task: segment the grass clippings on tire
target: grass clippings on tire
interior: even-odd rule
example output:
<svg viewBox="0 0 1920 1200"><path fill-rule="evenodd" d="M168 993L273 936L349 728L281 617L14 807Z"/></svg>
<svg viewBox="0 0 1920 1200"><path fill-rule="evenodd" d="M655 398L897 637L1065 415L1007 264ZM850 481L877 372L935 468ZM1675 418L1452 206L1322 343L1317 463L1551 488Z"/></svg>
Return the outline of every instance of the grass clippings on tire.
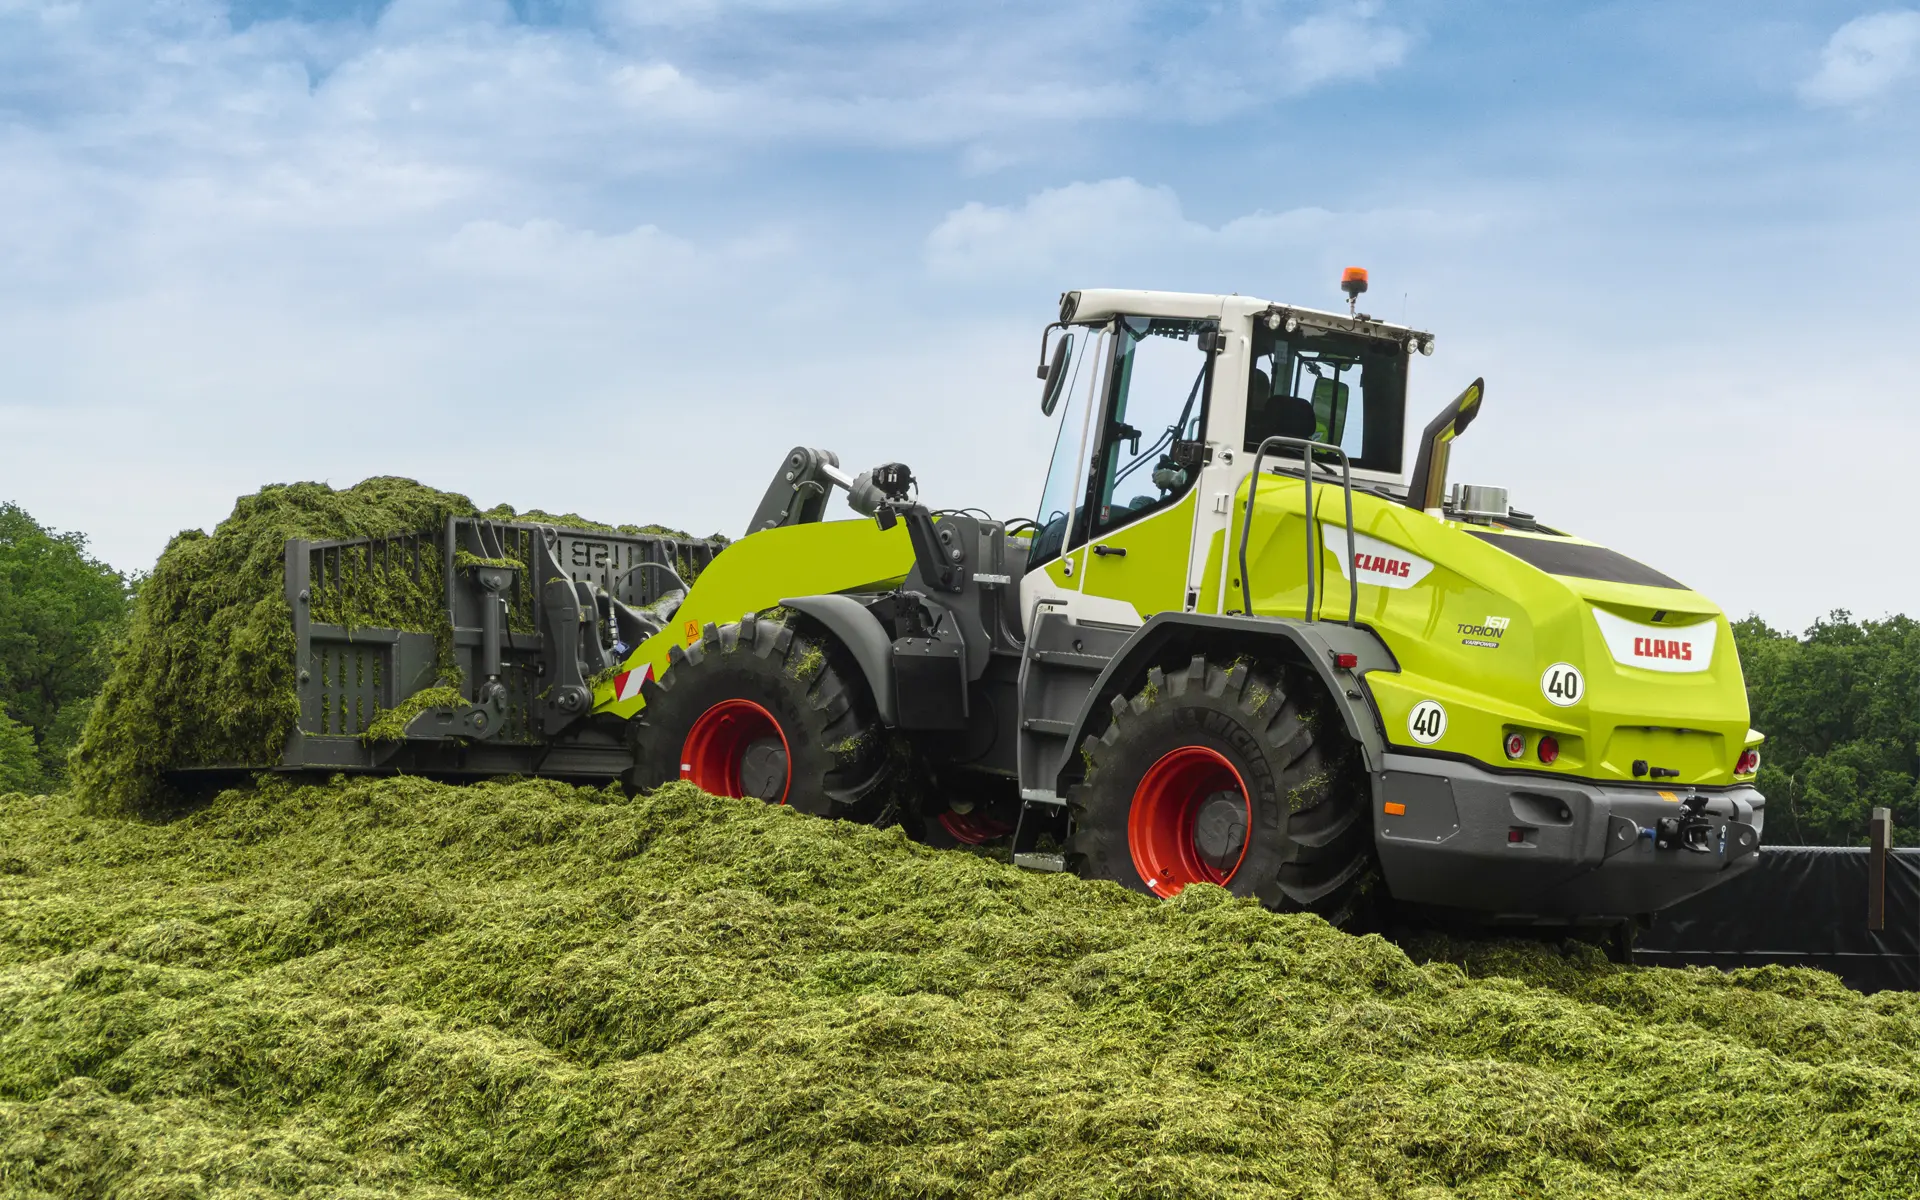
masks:
<svg viewBox="0 0 1920 1200"><path fill-rule="evenodd" d="M915 845L900 835L670 785L641 798L538 781L455 787L395 778L234 791L168 825L80 814L64 798L0 799L0 843L20 869L0 874L0 1194L29 1196L688 1197L1641 1197L1910 1197L1920 1172L1920 996L1857 996L1816 971L1619 969L1588 949L1467 948L1455 962L1415 963L1391 944L1194 885L1172 902Z"/></svg>

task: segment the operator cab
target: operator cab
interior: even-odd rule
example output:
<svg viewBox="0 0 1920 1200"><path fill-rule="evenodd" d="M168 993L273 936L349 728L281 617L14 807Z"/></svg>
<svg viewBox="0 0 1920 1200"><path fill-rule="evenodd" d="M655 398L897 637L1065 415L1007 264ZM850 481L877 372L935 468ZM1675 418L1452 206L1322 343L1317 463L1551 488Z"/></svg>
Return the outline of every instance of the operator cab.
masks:
<svg viewBox="0 0 1920 1200"><path fill-rule="evenodd" d="M1410 354L1432 352L1432 335L1376 321L1364 314L1324 312L1239 296L1127 290L1088 290L1062 295L1060 320L1047 328L1042 347L1043 411L1061 419L1027 564L1032 571L1092 543L1113 573L1125 547L1100 542L1161 513L1189 512L1184 527L1197 536L1226 519L1216 492L1244 475L1264 439L1277 435L1306 438L1340 447L1348 455L1356 485L1401 498L1405 496L1407 385ZM1269 470L1298 473L1300 457L1268 451ZM1351 299L1365 289L1364 273L1353 269L1343 283ZM1200 504L1182 503L1197 486L1208 494Z"/></svg>

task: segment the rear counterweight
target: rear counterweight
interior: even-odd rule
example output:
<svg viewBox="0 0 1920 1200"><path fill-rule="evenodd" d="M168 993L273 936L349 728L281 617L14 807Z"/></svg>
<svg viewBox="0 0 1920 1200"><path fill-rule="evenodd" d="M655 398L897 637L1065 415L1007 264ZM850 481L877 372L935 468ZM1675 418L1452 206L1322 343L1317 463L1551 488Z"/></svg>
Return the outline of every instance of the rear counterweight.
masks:
<svg viewBox="0 0 1920 1200"><path fill-rule="evenodd" d="M1492 771L1467 762L1404 754L1386 754L1376 780L1376 838L1382 871L1391 894L1400 902L1473 909L1498 919L1557 921L1633 917L1658 911L1753 866L1763 830L1765 801L1753 787L1666 789L1595 784L1584 780ZM1680 820L1695 808L1705 822L1704 851L1662 845L1661 822Z"/></svg>

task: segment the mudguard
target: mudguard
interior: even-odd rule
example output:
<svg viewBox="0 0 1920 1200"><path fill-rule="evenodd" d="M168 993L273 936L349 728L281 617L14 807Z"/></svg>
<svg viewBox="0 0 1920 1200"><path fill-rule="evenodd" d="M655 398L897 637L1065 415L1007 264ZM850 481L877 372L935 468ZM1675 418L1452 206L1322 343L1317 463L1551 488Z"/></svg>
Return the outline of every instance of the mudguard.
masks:
<svg viewBox="0 0 1920 1200"><path fill-rule="evenodd" d="M898 723L898 706L892 661L893 639L881 622L860 602L844 595L826 594L782 599L780 605L801 613L818 622L847 648L862 672L874 700L878 716L888 727Z"/></svg>
<svg viewBox="0 0 1920 1200"><path fill-rule="evenodd" d="M1088 693L1065 744L1070 750L1060 766L1071 760L1072 750L1103 721L1105 708L1121 690L1163 655L1171 642L1194 641L1198 649L1227 643L1240 652L1260 644L1278 650L1281 656L1316 672L1341 714L1348 733L1361 746L1370 776L1383 769L1386 744L1378 721L1359 680L1369 671L1398 671L1398 663L1385 645L1371 630L1329 622L1309 622L1288 618L1163 611L1146 621L1109 661ZM1045 779L1021 780L1023 789L1058 790L1058 769ZM1339 667L1337 655L1352 654L1355 666Z"/></svg>

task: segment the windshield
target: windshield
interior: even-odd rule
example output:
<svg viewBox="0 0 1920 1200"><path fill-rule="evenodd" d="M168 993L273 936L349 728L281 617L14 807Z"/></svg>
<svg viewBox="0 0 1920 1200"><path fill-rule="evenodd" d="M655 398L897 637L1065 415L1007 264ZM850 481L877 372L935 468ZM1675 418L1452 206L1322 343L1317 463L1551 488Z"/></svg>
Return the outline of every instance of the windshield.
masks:
<svg viewBox="0 0 1920 1200"><path fill-rule="evenodd" d="M1080 327L1064 334L1070 341L1059 405L1061 414L1056 443L1035 522L1037 527L1028 556L1029 570L1059 555L1064 544L1069 521L1086 496L1085 467L1090 451L1091 428L1087 417L1097 397L1096 390L1109 334Z"/></svg>
<svg viewBox="0 0 1920 1200"><path fill-rule="evenodd" d="M1290 333L1271 331L1255 322L1254 365L1250 371L1244 448L1254 453L1264 438L1277 435L1309 438L1339 446L1351 457L1353 467L1401 474L1405 416L1406 350L1394 342L1302 326Z"/></svg>

